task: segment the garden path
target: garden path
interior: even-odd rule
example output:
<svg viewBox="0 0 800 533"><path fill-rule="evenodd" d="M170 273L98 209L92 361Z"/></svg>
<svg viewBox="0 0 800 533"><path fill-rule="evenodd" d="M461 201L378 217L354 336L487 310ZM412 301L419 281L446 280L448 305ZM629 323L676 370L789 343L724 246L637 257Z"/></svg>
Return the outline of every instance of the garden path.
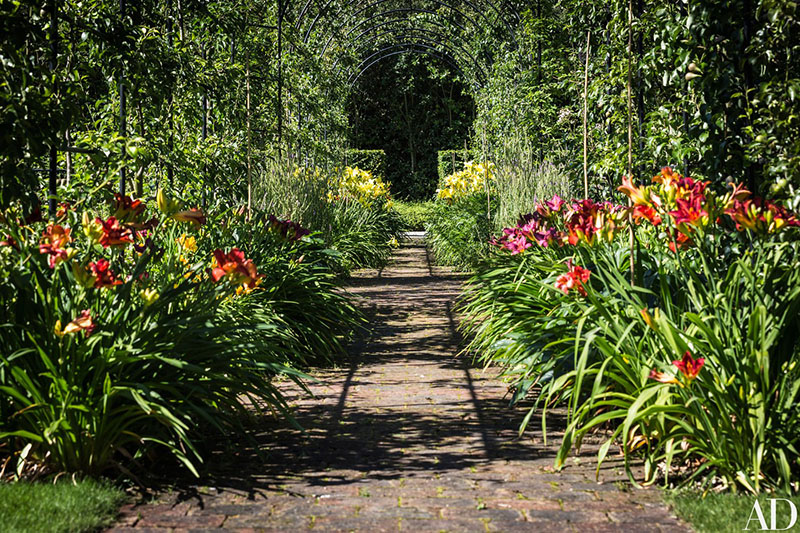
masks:
<svg viewBox="0 0 800 533"><path fill-rule="evenodd" d="M618 462L609 461L600 472L603 483L596 483L591 444L560 473L552 472L556 438L543 445L537 420L520 440L515 430L524 412L507 408L506 386L489 371L471 368L466 357L457 357L459 341L453 309L462 281L460 276L432 265L426 247L417 239L399 249L386 269L358 272L350 290L361 298L373 321L372 336L359 343L345 368L314 372L313 399L285 386L298 421L308 430L303 433L270 420L262 424L255 443L230 443L207 461L213 465L205 486L177 483L178 490L162 495L158 503L125 506L114 532L170 531L361 531L470 532L499 531L658 532L687 530L660 501L658 491L629 489Z"/></svg>

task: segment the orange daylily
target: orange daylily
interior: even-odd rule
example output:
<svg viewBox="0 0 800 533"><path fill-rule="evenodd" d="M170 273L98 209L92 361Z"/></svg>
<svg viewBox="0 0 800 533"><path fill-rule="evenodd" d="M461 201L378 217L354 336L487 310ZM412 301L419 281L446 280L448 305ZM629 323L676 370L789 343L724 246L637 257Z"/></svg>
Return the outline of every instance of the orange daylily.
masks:
<svg viewBox="0 0 800 533"><path fill-rule="evenodd" d="M54 268L60 262L69 259L69 252L66 245L72 241L70 228L66 228L60 225L49 224L42 235L39 246L40 253L44 254L48 254L48 263L50 268Z"/></svg>
<svg viewBox="0 0 800 533"><path fill-rule="evenodd" d="M628 196L634 205L645 205L649 207L650 203L647 198L647 190L643 187L641 188L633 184L631 178L627 176L623 176L622 181L622 185L616 189L627 196Z"/></svg>

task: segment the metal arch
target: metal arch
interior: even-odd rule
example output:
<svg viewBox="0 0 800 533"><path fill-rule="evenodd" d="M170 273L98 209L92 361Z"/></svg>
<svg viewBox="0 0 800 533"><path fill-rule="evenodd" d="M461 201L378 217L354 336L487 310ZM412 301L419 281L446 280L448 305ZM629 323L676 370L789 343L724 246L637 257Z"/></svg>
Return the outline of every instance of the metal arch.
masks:
<svg viewBox="0 0 800 533"><path fill-rule="evenodd" d="M429 14L435 17L440 16L436 12L420 8L400 8L375 14L364 21L369 22L385 15L392 15L398 13L408 13ZM328 49L335 36L331 35L325 44L321 52L319 52L318 57L322 57ZM395 22L403 19L395 18L386 22ZM462 26L457 25L462 31L466 31ZM353 32L349 31L347 35Z"/></svg>
<svg viewBox="0 0 800 533"><path fill-rule="evenodd" d="M458 62L453 55L451 50L450 50L445 46L443 51L423 43L409 42L404 42L400 43L396 43L385 47L375 52L361 61L358 65L355 70L363 70L363 66L368 63L377 56L381 56L384 53L399 47L417 47L440 54L447 56L449 60L453 62L458 69L459 73L467 79L469 79L462 68L458 66ZM349 81L352 77L352 73L348 78Z"/></svg>
<svg viewBox="0 0 800 533"><path fill-rule="evenodd" d="M429 14L438 17L438 13L426 9L418 8L400 8L374 14L368 18L363 20L345 34L346 37L351 34L359 27L364 24L385 16L393 15L399 13L410 13ZM318 57L322 57L328 49L335 36L331 35L325 44L321 52L319 52ZM452 23L460 30L466 33L466 28L457 23ZM386 22L393 22L403 20L398 18L394 18Z"/></svg>
<svg viewBox="0 0 800 533"><path fill-rule="evenodd" d="M368 28L358 35L350 39L349 43L354 40L358 40L366 34L370 32L378 29L390 24L403 21L408 21L408 19L403 19L397 18L395 19L391 19L374 25ZM445 30L447 29L444 25L436 21L426 21L426 23L432 26L436 26Z"/></svg>
<svg viewBox="0 0 800 533"><path fill-rule="evenodd" d="M448 50L453 58L458 58L456 52L466 56L471 62L476 71L484 81L488 78L484 69L477 60L467 49L455 42L446 42L445 36L438 32L421 28L393 28L372 36L363 43L369 45L372 41L376 41L385 35L400 33L399 38L404 39L419 39L429 44L440 46ZM339 61L338 57L331 67L335 68ZM430 35L430 37L426 36L415 35L416 32ZM358 50L363 50L363 46Z"/></svg>
<svg viewBox="0 0 800 533"><path fill-rule="evenodd" d="M380 56L359 70L355 76L351 76L348 80L351 90L356 82L366 71L379 62L393 56L410 53L417 53L434 57L446 63L459 73L466 80L470 79L457 64L453 59L439 53L435 50L414 48L413 45L402 50L388 51L400 45L395 45L385 50L388 52ZM478 84L474 84L478 88Z"/></svg>
<svg viewBox="0 0 800 533"><path fill-rule="evenodd" d="M450 10L451 13L456 13L465 19L470 21L474 27L479 27L472 17L468 16L452 5L442 0L423 0L427 2L431 2L439 6ZM394 0L377 0L372 3L367 5L352 13L350 17L346 18L342 21L344 25L350 20L356 17L362 13L370 9ZM481 11L476 10L468 0L461 0L478 13L489 24L493 27L487 16ZM351 31L365 22L363 21L352 28ZM463 28L459 27L464 31Z"/></svg>
<svg viewBox="0 0 800 533"><path fill-rule="evenodd" d="M496 29L498 20L502 22L511 37L512 41L516 44L516 39L515 32L504 18L502 14L490 0L488 4L497 14L499 18L493 22L489 20L485 13L468 0L462 0L473 10L480 14L493 29ZM333 0L327 0L309 26L304 35L304 42L307 43L316 24L327 10ZM426 0L437 4L459 14L463 17L471 22L474 26L478 27L476 21L451 5L441 0ZM339 26L341 27L352 18L365 10L390 0L379 0L360 9L354 13L347 15ZM422 10L438 16L440 14L427 10ZM326 50L328 45L326 42Z"/></svg>
<svg viewBox="0 0 800 533"><path fill-rule="evenodd" d="M519 21L519 16L516 9L511 7L507 1L503 1L501 5L506 9L506 14L499 10L493 1L489 0L485 2L488 7L496 13L498 18L492 23L482 10L480 9L469 0L462 0L466 5L479 14L495 29L498 21L501 21L516 44L516 38L514 30L505 18L507 14L511 15L513 20ZM305 33L304 40L307 44L311 32L324 13L326 13L333 0L326 0L325 4L321 6L320 10L312 21ZM311 4L315 0L308 0L301 11L296 22L296 28L299 29L303 19L306 15ZM466 16L451 5L435 0L430 0L454 11L458 11L461 15L475 23L471 18ZM382 2L366 6L355 13L356 15L361 12ZM349 20L349 16L345 20Z"/></svg>

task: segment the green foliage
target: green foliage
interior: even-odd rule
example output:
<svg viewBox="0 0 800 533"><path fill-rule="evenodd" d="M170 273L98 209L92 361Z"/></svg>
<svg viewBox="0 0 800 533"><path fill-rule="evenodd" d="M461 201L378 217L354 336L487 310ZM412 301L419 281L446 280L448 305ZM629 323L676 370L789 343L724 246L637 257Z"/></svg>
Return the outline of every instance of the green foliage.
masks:
<svg viewBox="0 0 800 533"><path fill-rule="evenodd" d="M342 274L356 268L382 266L391 253L392 239L400 238L401 224L398 216L382 196L372 202L360 202L355 198L334 198L340 193L341 175L338 171L325 172L321 169L298 169L274 164L259 180L255 189L264 200L265 212L276 213L281 217L294 220L319 233L326 245L339 254L331 264L333 268Z"/></svg>
<svg viewBox="0 0 800 533"><path fill-rule="evenodd" d="M601 188L607 196L614 190L610 177L628 173L628 125L632 127L633 176L649 176L664 162L700 178L709 179L720 186L729 179L746 181L752 190L791 198L800 187L797 168L800 143L797 99L800 76L800 45L794 37L800 28L796 3L739 0L734 2L633 4L632 49L628 52L628 4L623 2L565 2L538 5L525 12L517 35L519 50L497 61L486 88L477 99L476 138L484 137L499 171L515 153L536 160L548 158L574 176L582 175L582 140L583 88L587 32L591 31L588 70L588 156L591 189ZM528 146L524 151L506 149L508 136L526 137ZM629 118L627 93L629 58L631 62L631 114Z"/></svg>
<svg viewBox="0 0 800 533"><path fill-rule="evenodd" d="M340 85L322 75L324 63L305 47L282 47L282 61L263 61L264 57L277 57L276 5L258 0L238 0L207 5L198 3L173 4L149 1L128 4L124 14L118 2L58 2L55 27L50 25L51 13L38 2L26 1L5 3L0 8L4 38L0 46L5 81L0 96L0 120L4 127L0 155L1 207L20 197L33 204L31 197L41 193L42 173L37 169L47 169L50 147L56 146L59 184L69 183L88 192L105 183L117 183L121 169L127 173L126 187L141 196L152 195L161 184L176 187L197 204L207 202L210 195L238 203L247 198L248 174L259 174L268 159L303 160L305 164L338 160L344 132L343 91ZM125 128L120 125L121 89L125 94ZM293 112L287 113L287 87L291 87ZM294 26L282 30L293 39ZM68 146L78 147L79 152L65 152ZM311 114L314 121L302 121Z"/></svg>
<svg viewBox="0 0 800 533"><path fill-rule="evenodd" d="M488 239L491 232L490 220L487 216L487 197L485 193L476 193L450 204L443 202L436 202L426 225L427 241L431 246L436 263L466 270L472 269L487 257L489 250ZM491 209L492 213L496 208L496 203L493 198Z"/></svg>
<svg viewBox="0 0 800 533"><path fill-rule="evenodd" d="M22 533L80 533L93 531L112 525L119 506L126 499L123 491L109 484L86 479L74 481L63 480L57 483L42 482L32 483L25 482L9 483L0 483L0 520L4 530Z"/></svg>
<svg viewBox="0 0 800 533"><path fill-rule="evenodd" d="M397 198L423 200L432 197L437 183L437 151L449 147L463 145L470 127L472 102L470 91L461 78L446 66L419 55L410 54L391 57L377 63L358 79L348 100L350 122L349 141L355 147L383 149L388 157L385 177L392 185L392 191ZM424 16L414 22L421 27L428 23Z"/></svg>
<svg viewBox="0 0 800 533"><path fill-rule="evenodd" d="M460 150L442 150L438 151L438 162L437 169L440 187L444 179L448 176L458 171L463 168L465 163L471 159L471 154L462 149Z"/></svg>
<svg viewBox="0 0 800 533"><path fill-rule="evenodd" d="M346 166L353 167L357 167L361 169L369 171L376 176L386 176L387 162L386 153L382 150L370 150L348 149L346 152Z"/></svg>
<svg viewBox="0 0 800 533"><path fill-rule="evenodd" d="M65 252L52 267L37 247L44 224L24 227L11 211L5 215L3 230L14 242L1 247L3 281L0 286L0 342L4 348L0 361L0 437L9 453L18 453L17 474L23 474L28 464L44 463L63 471L96 475L113 468L127 473L132 457L140 467L155 457L158 449L166 450L198 475L203 438L213 433L224 434L240 431L240 415L250 408L286 411L286 404L271 379L282 374L301 384L299 368L333 361L363 318L336 283L335 272L342 269L341 254L325 249L321 239L287 233L292 224L257 213L249 222L244 216L221 213L198 232L162 216L150 233L140 256L128 246L106 248L79 233L91 234L91 216L82 227L77 214L68 209L59 223L72 229L71 252ZM246 265L227 271L214 283L213 273L224 264L210 259L240 246L263 274L240 274ZM112 275L101 285L86 268L102 259L110 260Z"/></svg>
<svg viewBox="0 0 800 533"><path fill-rule="evenodd" d="M788 493L800 490L795 480L800 470L800 419L793 407L800 398L800 344L794 332L800 325L800 250L796 233L797 217L774 206L745 212L735 209L735 193L720 197L706 191L700 203L708 213L721 213L706 222L681 223L675 233L672 220L681 215L660 204L663 220L636 229L634 270L631 274L631 248L624 236L625 210L611 205L603 216L596 215L597 233L585 234L587 209L576 203L563 215L540 204L521 227L507 229L501 243L517 255L500 254L481 266L467 288L464 327L473 337L471 349L485 364L499 364L515 389L513 403L536 391L536 401L521 425L523 430L535 411L542 407L545 432L547 410L559 405L567 407L568 423L555 464L562 468L570 451L600 427L609 430L598 453L598 470L612 446L619 445L625 453L627 473L633 483L676 485L722 486L754 493L777 489ZM766 219L781 220L784 225L760 226L750 223L769 210ZM553 217L562 217L569 235L550 225ZM632 464L644 461L644 478L635 479ZM695 374L680 367L687 359L701 365ZM689 232L692 244L674 248L683 232ZM664 185L659 202L670 202L670 186ZM516 236L528 235L529 248L520 247ZM629 193L636 199L645 188Z"/></svg>
<svg viewBox="0 0 800 533"><path fill-rule="evenodd" d="M513 225L521 214L532 212L537 204L544 200L549 200L555 195L565 199L572 198L570 181L563 167L554 164L548 161L536 162L524 159L498 167L495 173L495 188L498 198L498 211L493 221L495 233L503 228Z"/></svg>
<svg viewBox="0 0 800 533"><path fill-rule="evenodd" d="M396 212L383 208L372 208L352 200L342 200L333 202L332 213L332 223L327 243L331 248L340 252L343 258L342 265L345 273L354 268L367 267L377 268L383 266L391 253L393 244L401 235L401 221Z"/></svg>
<svg viewBox="0 0 800 533"><path fill-rule="evenodd" d="M424 231L427 224L431 221L435 208L435 203L431 201L407 202L396 200L392 206L401 219L401 226L404 231Z"/></svg>

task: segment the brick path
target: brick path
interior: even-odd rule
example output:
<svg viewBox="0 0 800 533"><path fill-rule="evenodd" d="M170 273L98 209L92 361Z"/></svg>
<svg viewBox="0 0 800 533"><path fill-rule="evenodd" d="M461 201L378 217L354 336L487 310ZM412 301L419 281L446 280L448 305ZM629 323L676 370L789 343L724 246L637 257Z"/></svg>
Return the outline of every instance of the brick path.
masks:
<svg viewBox="0 0 800 533"><path fill-rule="evenodd" d="M448 532L520 531L547 532L688 531L660 502L658 491L628 489L618 463L608 462L601 472L602 483L596 483L591 445L559 474L551 471L557 438L544 445L535 420L523 439L517 439L517 426L524 412L508 409L504 385L488 371L470 368L464 358L456 358L458 340L452 311L461 278L431 265L425 248L418 243L400 248L387 270L359 273L351 290L363 298L373 317L373 334L342 369L319 371L310 387L315 396L311 399L287 387L298 420L307 430L305 434L270 420L262 423L254 445L246 442L234 443L207 460L212 466L203 486L179 481L177 490L161 495L158 503L126 506L114 531L314 531L378 533L383 531Z"/></svg>

